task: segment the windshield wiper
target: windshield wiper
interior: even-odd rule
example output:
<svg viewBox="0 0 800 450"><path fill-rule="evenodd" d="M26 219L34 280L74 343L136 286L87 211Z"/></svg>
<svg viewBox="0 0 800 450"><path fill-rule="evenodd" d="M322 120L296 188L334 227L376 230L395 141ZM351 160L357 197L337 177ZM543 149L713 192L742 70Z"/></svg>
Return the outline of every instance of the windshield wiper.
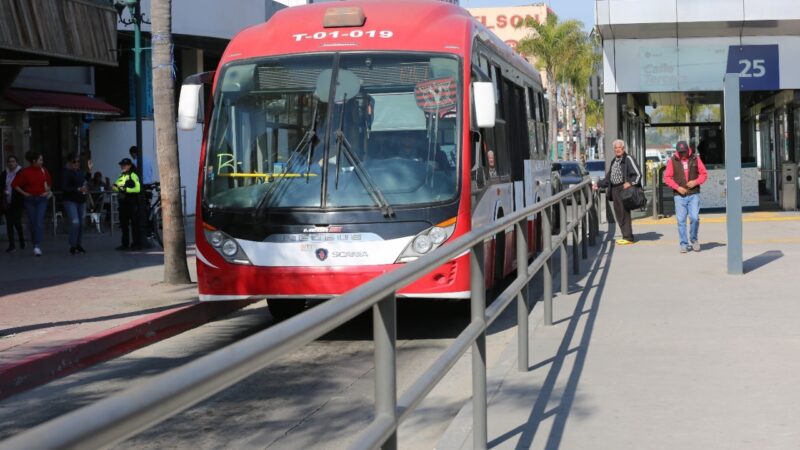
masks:
<svg viewBox="0 0 800 450"><path fill-rule="evenodd" d="M342 150L344 150L344 155L353 167L354 171L372 199L379 206L384 217L390 217L395 215L392 207L386 199L382 191L363 167L363 163L353 150L343 131L346 108L347 96L345 95L343 101L342 108L340 114L339 127L335 132L337 144L336 171L335 188L338 189L339 173L340 171Z"/></svg>
<svg viewBox="0 0 800 450"><path fill-rule="evenodd" d="M315 129L317 124L319 100L315 98L316 100L309 130L305 133L300 141L290 154L281 176L277 177L273 175L273 179L266 193L263 195L255 209L255 215L260 216L268 201L277 188L291 171L303 155L306 154L306 183L309 180L313 145L317 137Z"/></svg>

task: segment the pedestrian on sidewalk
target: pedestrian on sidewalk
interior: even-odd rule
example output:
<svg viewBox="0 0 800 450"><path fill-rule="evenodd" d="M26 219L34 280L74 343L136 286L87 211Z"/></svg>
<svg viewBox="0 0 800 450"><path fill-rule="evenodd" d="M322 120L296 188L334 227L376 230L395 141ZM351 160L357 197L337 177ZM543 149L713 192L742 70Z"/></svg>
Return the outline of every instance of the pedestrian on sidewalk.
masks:
<svg viewBox="0 0 800 450"><path fill-rule="evenodd" d="M121 229L122 239L121 245L115 249L122 251L127 250L139 250L142 248L139 222L138 197L141 191L141 184L139 178L133 170L133 164L132 160L128 158L124 158L119 163L122 171L120 175L114 183L112 189L118 193L119 213ZM132 245L131 242L131 232L132 234Z"/></svg>
<svg viewBox="0 0 800 450"><path fill-rule="evenodd" d="M25 154L30 165L19 172L12 182L12 187L24 197L24 206L31 230L31 238L33 245L34 256L42 256L41 245L43 235L45 214L49 200L52 196L52 179L49 173L43 166L43 157L39 152L30 151Z"/></svg>
<svg viewBox="0 0 800 450"><path fill-rule="evenodd" d="M88 185L85 174L80 167L80 159L77 154L73 153L68 156L68 161L62 175L63 204L63 208L66 214L69 226L69 234L70 254L83 253L87 253L82 246L82 236L85 206L88 190Z"/></svg>
<svg viewBox="0 0 800 450"><path fill-rule="evenodd" d="M0 182L2 182L3 192L2 200L0 198L0 210L5 217L7 228L7 233L9 244L6 252L11 252L15 251L14 232L16 230L18 238L20 249L24 249L25 245L21 221L24 201L23 196L12 187L13 180L22 169L15 155L9 155L6 160L6 169L0 175Z"/></svg>
<svg viewBox="0 0 800 450"><path fill-rule="evenodd" d="M631 216L630 212L624 207L621 195L622 191L641 184L642 175L636 160L626 152L626 145L622 139L613 140L613 148L615 157L607 171L604 179L599 181L597 185L592 186L596 191L599 187L608 188L609 194L613 203L615 218L619 227L622 237L615 242L619 245L630 245L635 241L632 229Z"/></svg>
<svg viewBox="0 0 800 450"><path fill-rule="evenodd" d="M677 224L680 242L680 253L688 253L690 243L692 251L700 251L700 245L698 239L700 199L700 186L707 180L707 171L699 156L689 146L685 141L679 141L676 146L676 152L668 161L664 176L664 182L673 189ZM686 230L686 219L688 214L690 222L690 227L688 240Z"/></svg>

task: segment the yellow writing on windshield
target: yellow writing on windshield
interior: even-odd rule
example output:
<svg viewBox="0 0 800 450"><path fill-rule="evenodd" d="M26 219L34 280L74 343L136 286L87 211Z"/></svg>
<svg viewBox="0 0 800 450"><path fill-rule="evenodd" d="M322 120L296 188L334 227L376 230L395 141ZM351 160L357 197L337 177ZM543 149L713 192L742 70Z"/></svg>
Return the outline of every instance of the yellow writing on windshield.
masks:
<svg viewBox="0 0 800 450"><path fill-rule="evenodd" d="M319 175L312 173L307 174L301 173L231 173L226 173L224 174L218 174L219 177L240 178L264 178L267 183L273 180L271 179L282 178L291 178L304 177L308 176L311 177L315 177Z"/></svg>

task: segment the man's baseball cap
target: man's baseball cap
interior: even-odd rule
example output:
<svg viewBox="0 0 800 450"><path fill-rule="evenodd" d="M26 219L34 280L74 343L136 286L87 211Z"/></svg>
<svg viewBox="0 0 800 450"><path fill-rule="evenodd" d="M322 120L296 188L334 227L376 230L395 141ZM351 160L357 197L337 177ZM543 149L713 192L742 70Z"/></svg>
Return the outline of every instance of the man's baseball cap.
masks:
<svg viewBox="0 0 800 450"><path fill-rule="evenodd" d="M676 145L676 150L681 153L689 151L689 147L687 143L684 141L679 141Z"/></svg>
<svg viewBox="0 0 800 450"><path fill-rule="evenodd" d="M122 165L133 165L132 160L129 158L124 158L117 164Z"/></svg>

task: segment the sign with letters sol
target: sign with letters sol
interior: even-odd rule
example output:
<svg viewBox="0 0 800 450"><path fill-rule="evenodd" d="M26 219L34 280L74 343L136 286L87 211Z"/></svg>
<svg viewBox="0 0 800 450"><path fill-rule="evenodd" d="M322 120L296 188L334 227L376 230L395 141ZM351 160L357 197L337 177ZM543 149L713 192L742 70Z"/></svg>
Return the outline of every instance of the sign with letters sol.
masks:
<svg viewBox="0 0 800 450"><path fill-rule="evenodd" d="M740 89L743 91L780 90L779 61L779 49L778 44L772 45L755 45L729 46L727 65L727 73L739 73Z"/></svg>

